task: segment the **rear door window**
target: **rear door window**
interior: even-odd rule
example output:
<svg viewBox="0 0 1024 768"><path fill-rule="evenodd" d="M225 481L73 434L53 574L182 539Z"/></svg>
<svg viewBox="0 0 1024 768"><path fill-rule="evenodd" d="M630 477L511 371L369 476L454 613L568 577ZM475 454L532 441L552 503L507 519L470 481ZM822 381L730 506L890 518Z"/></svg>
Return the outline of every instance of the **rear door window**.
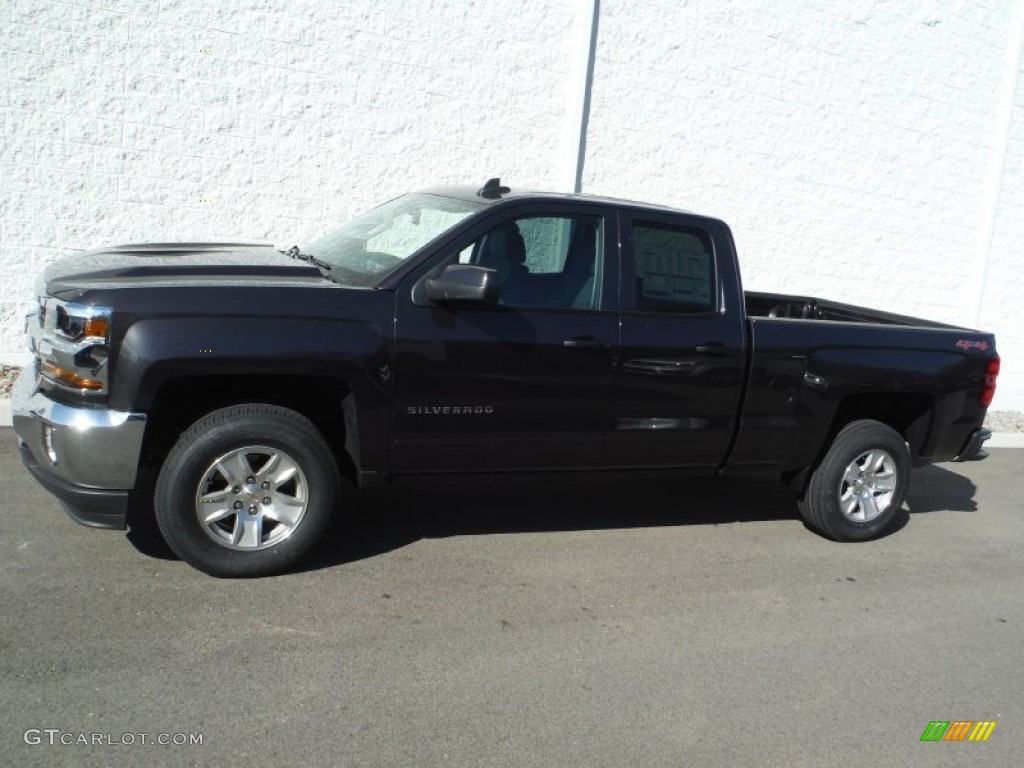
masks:
<svg viewBox="0 0 1024 768"><path fill-rule="evenodd" d="M713 251L709 235L701 230L652 222L634 221L632 232L635 273L635 289L634 310L644 312L690 313L705 313L715 310L715 276Z"/></svg>

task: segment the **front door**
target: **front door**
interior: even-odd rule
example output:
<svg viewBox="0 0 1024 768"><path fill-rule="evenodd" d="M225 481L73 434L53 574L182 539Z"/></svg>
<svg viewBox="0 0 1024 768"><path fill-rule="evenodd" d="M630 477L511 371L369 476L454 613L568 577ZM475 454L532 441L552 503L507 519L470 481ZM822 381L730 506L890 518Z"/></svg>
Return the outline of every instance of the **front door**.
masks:
<svg viewBox="0 0 1024 768"><path fill-rule="evenodd" d="M613 302L616 259L615 218L594 207L566 203L528 209L491 220L484 231L473 232L401 285L397 302L394 359L396 399L392 415L390 462L394 473L554 470L600 467L609 420L614 361L618 344L618 319ZM494 269L501 275L502 297L499 305L434 306L415 289L423 278L456 261Z"/></svg>

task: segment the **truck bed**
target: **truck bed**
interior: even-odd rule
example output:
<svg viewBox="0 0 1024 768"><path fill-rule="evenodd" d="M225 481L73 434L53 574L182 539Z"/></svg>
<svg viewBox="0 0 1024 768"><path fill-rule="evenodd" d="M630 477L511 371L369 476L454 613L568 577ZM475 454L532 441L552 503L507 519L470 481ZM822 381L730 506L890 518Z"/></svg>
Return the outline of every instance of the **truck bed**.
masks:
<svg viewBox="0 0 1024 768"><path fill-rule="evenodd" d="M810 464L817 458L818 446L826 443L837 413L843 421L843 409L855 407L877 420L898 425L908 441L915 463L946 461L963 454L974 431L982 424L985 408L980 398L988 380L986 370L996 348L994 335L927 320L803 296L745 292L749 331L750 369L738 434L729 464L735 468L781 470Z"/></svg>
<svg viewBox="0 0 1024 768"><path fill-rule="evenodd" d="M920 318L890 313L868 308L840 303L811 297L746 291L744 295L747 317L762 317L821 320L857 323L866 323L954 330L958 327Z"/></svg>

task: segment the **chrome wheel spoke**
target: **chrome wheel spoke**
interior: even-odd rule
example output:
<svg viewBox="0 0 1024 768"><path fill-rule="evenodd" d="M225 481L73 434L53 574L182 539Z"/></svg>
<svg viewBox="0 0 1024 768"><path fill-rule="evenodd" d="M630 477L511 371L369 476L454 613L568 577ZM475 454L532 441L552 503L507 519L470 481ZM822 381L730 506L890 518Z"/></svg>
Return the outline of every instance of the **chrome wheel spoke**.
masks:
<svg viewBox="0 0 1024 768"><path fill-rule="evenodd" d="M854 515L857 509L857 497L850 488L847 492L840 497L840 504L843 512L848 518Z"/></svg>
<svg viewBox="0 0 1024 768"><path fill-rule="evenodd" d="M266 478L271 476L281 462L281 453L277 452L273 452L268 458L261 467L257 470L257 476L261 478Z"/></svg>
<svg viewBox="0 0 1024 768"><path fill-rule="evenodd" d="M218 504L230 502L231 493L231 488L226 488L224 489L216 490L205 494L200 497L200 502L208 504Z"/></svg>
<svg viewBox="0 0 1024 768"><path fill-rule="evenodd" d="M207 505L205 510L206 514L202 517L203 523L208 524L215 523L228 517L237 512L231 506L226 504L221 506Z"/></svg>
<svg viewBox="0 0 1024 768"><path fill-rule="evenodd" d="M281 524L290 528L296 525L306 506L305 501L291 497L278 494L271 504L263 508L265 516Z"/></svg>
<svg viewBox="0 0 1024 768"><path fill-rule="evenodd" d="M231 494L231 489L223 489L206 494L200 497L200 503L199 510L201 518L207 524L219 521L233 514Z"/></svg>
<svg viewBox="0 0 1024 768"><path fill-rule="evenodd" d="M860 500L860 506L864 521L865 520L871 520L881 512L875 498L871 493L865 493Z"/></svg>
<svg viewBox="0 0 1024 768"><path fill-rule="evenodd" d="M890 492L894 490L895 486L895 472L887 472L876 475L876 481L875 486L876 490L881 491Z"/></svg>
<svg viewBox="0 0 1024 768"><path fill-rule="evenodd" d="M236 451L220 459L215 465L216 468L225 479L229 485L236 486L244 483L251 470L244 451Z"/></svg>
<svg viewBox="0 0 1024 768"><path fill-rule="evenodd" d="M294 477L299 469L295 462L289 458L278 455L276 465L271 478L272 488L276 489L286 483Z"/></svg>
<svg viewBox="0 0 1024 768"><path fill-rule="evenodd" d="M239 548L252 549L260 545L262 538L262 516L252 516L240 514L236 517L235 527L232 538L232 543Z"/></svg>
<svg viewBox="0 0 1024 768"><path fill-rule="evenodd" d="M854 463L847 468L844 474L843 481L851 486L860 478L860 468Z"/></svg>
<svg viewBox="0 0 1024 768"><path fill-rule="evenodd" d="M864 471L876 473L887 455L880 451L869 451L865 456L863 464Z"/></svg>

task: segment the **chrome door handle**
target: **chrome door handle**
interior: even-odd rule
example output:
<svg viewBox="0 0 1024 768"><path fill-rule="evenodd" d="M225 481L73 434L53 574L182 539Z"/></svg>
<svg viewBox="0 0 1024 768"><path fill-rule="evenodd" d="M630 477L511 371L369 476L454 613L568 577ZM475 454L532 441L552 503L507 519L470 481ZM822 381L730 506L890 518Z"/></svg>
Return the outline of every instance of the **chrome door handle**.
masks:
<svg viewBox="0 0 1024 768"><path fill-rule="evenodd" d="M624 362L623 367L626 372L652 374L681 374L690 373L695 364L693 360L661 359L632 359Z"/></svg>
<svg viewBox="0 0 1024 768"><path fill-rule="evenodd" d="M605 350L610 349L612 345L609 341L590 337L575 337L563 341L563 346L570 349L591 350Z"/></svg>
<svg viewBox="0 0 1024 768"><path fill-rule="evenodd" d="M736 352L723 344L714 342L706 342L706 343L695 346L695 350L698 354L712 356L735 356Z"/></svg>

